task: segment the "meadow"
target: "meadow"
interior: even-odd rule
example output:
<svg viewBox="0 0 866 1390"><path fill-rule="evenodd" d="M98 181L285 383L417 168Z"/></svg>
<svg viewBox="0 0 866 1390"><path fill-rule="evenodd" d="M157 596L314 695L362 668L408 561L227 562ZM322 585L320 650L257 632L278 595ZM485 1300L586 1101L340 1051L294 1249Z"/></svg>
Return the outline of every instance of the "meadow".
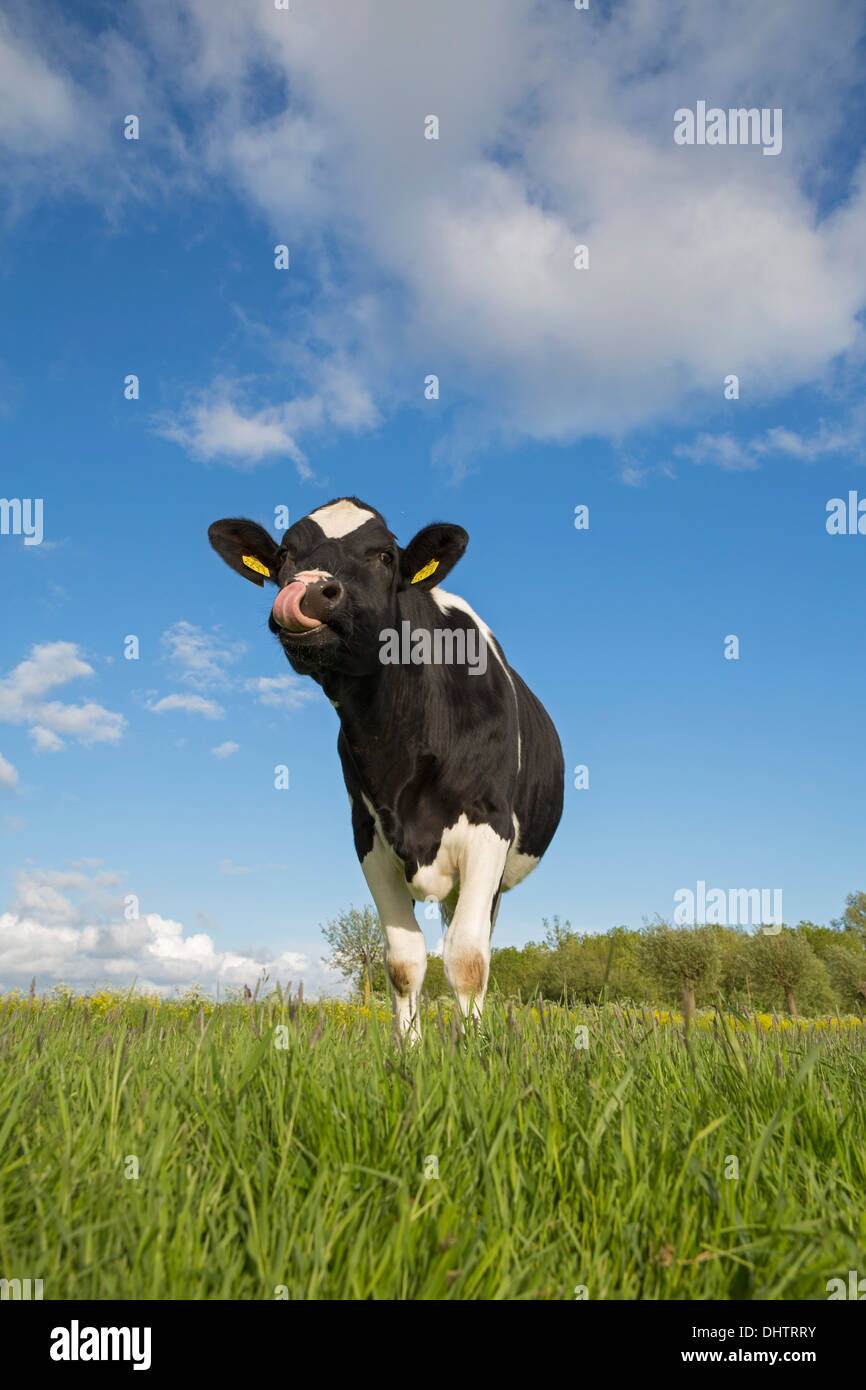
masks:
<svg viewBox="0 0 866 1390"><path fill-rule="evenodd" d="M690 1027L678 1015L644 1007L524 1005L490 998L482 1025L462 1034L448 1005L427 1005L423 1041L413 1048L393 1040L386 1008L345 1002L304 1003L278 990L265 999L219 1003L118 994L0 999L0 1276L43 1279L45 1299L733 1299L827 1299L826 1281L862 1267L866 1238L865 1043L862 1019L838 1016L814 1021L705 1009Z"/></svg>

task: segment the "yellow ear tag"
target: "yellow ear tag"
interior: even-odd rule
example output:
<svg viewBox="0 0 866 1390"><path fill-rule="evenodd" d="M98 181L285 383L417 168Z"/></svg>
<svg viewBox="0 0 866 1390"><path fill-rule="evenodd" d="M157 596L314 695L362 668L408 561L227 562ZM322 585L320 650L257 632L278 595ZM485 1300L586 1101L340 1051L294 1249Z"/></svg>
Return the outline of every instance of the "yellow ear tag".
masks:
<svg viewBox="0 0 866 1390"><path fill-rule="evenodd" d="M255 557L248 555L243 555L242 560L243 564L250 569L266 577L270 578L270 570Z"/></svg>
<svg viewBox="0 0 866 1390"><path fill-rule="evenodd" d="M415 574L411 581L413 585L425 579L435 572L440 563L437 559L433 559Z"/></svg>

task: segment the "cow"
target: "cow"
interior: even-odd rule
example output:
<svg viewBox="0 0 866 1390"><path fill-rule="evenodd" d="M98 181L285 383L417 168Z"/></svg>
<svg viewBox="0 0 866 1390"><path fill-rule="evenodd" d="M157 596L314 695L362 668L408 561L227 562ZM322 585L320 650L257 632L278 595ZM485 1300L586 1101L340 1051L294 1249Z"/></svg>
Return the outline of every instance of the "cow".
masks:
<svg viewBox="0 0 866 1390"><path fill-rule="evenodd" d="M338 750L350 803L356 852L384 930L386 967L396 1024L401 1034L419 1035L419 1001L427 963L425 939L414 915L413 900L438 901L445 927L443 967L464 1019L481 1014L488 982L491 935L502 895L534 870L554 835L562 813L564 768L560 742L548 713L509 664L488 626L463 599L438 587L466 550L468 533L458 525L434 522L401 549L381 513L355 497L341 497L317 508L286 530L279 545L258 523L241 517L216 521L209 527L209 542L231 569L254 584L275 583L277 590L268 621L295 672L315 679L339 715Z"/></svg>

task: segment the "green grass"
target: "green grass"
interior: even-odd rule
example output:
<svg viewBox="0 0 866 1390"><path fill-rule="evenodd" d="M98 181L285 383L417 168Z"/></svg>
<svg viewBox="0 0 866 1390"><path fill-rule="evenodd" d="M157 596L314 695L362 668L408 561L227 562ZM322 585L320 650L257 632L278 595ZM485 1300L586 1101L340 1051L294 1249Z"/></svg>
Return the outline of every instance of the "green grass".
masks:
<svg viewBox="0 0 866 1390"><path fill-rule="evenodd" d="M0 1000L0 1276L42 1278L48 1299L271 1299L282 1284L292 1299L572 1299L581 1284L592 1299L826 1298L826 1280L863 1266L866 1176L864 1027L773 1031L705 1019L686 1039L677 1024L628 1016L615 1006L539 1012L488 1002L483 1029L459 1038L451 1021L434 1011L416 1049L393 1043L387 1024L346 1008L269 1001L201 1009L103 997L100 1002ZM574 1046L577 1019L588 1025L588 1049ZM129 1154L138 1158L139 1177L124 1176Z"/></svg>

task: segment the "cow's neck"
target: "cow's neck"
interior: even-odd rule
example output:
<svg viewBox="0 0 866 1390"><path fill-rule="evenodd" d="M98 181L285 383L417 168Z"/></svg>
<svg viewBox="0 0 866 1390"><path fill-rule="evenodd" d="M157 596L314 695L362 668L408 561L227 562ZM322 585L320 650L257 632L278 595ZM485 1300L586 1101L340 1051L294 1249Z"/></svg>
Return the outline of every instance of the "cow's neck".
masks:
<svg viewBox="0 0 866 1390"><path fill-rule="evenodd" d="M322 684L326 693L335 705L345 735L353 749L370 749L377 763L390 746L405 750L412 742L429 742L434 720L428 693L423 690L420 670L397 666L383 666L373 674L356 677L339 677Z"/></svg>
<svg viewBox="0 0 866 1390"><path fill-rule="evenodd" d="M376 669L362 676L329 675L320 682L336 709L357 770L371 794L389 785L395 773L403 775L414 754L437 755L445 752L450 701L437 697L436 688L443 679L442 669L431 665L377 664ZM442 623L442 614L428 596L419 594L398 603L393 621L398 625L408 620L414 630L423 627L431 631Z"/></svg>

